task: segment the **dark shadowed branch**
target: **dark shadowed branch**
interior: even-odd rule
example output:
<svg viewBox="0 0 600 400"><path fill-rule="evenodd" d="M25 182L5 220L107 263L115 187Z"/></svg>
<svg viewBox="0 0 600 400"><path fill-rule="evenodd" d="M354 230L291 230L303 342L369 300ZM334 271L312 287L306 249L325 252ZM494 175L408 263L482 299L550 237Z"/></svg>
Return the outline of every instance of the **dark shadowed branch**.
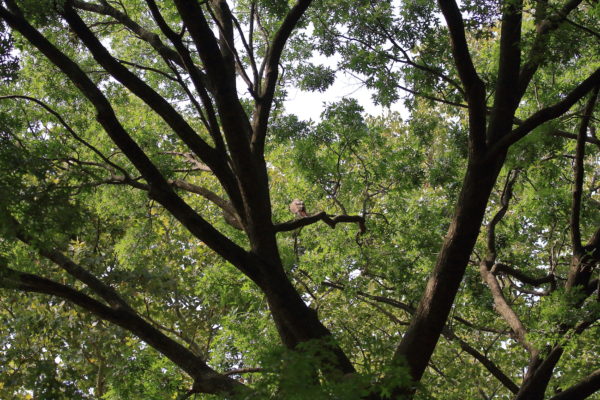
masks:
<svg viewBox="0 0 600 400"><path fill-rule="evenodd" d="M131 310L120 309L116 310L107 306L79 291L67 286L36 275L20 272L0 264L0 287L28 292L52 295L67 300L100 318L113 323L129 331L159 351L180 367L194 379L194 385L199 392L215 394L232 394L245 390L245 386L235 380L220 374L212 369L197 356L177 342L162 333Z"/></svg>
<svg viewBox="0 0 600 400"><path fill-rule="evenodd" d="M584 170L585 148L585 141L590 121L597 99L600 88L600 83L592 92L588 101L584 109L584 114L581 121L577 138L575 160L573 164L574 181L572 191L572 201L570 221L571 239L574 254L580 254L582 250L581 233L580 222L581 204L583 192Z"/></svg>
<svg viewBox="0 0 600 400"><path fill-rule="evenodd" d="M344 215L330 216L324 211L323 211L316 214L275 225L273 229L277 232L291 231L299 228L313 224L319 221L323 221L333 229L335 228L338 223L357 223L359 226L361 234L366 232L365 218L361 216Z"/></svg>
<svg viewBox="0 0 600 400"><path fill-rule="evenodd" d="M579 382L560 393L549 399L551 400L582 400L597 392L600 388L600 369L593 372L589 375L584 378Z"/></svg>
<svg viewBox="0 0 600 400"><path fill-rule="evenodd" d="M564 113L600 83L600 68L599 68L574 88L561 100L551 106L542 109L536 112L526 119L509 134L505 136L489 149L487 153L487 158L492 158L501 152L506 150L510 146L520 140L537 127L546 122L558 117Z"/></svg>

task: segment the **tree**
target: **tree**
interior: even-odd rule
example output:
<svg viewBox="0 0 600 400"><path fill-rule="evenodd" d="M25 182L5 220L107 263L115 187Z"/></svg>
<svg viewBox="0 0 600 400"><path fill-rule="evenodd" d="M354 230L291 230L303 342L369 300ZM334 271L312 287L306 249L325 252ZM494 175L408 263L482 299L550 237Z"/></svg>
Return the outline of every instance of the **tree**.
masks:
<svg viewBox="0 0 600 400"><path fill-rule="evenodd" d="M5 0L0 8L0 19L13 31L21 63L20 78L4 90L5 110L25 110L2 115L2 247L1 286L6 288L8 320L14 321L2 346L9 375L18 382L8 389L13 396L28 388L45 397L85 398L90 374L96 377L92 395L109 398L171 395L191 379L189 392L222 396L304 398L411 398L426 369L441 336L456 342L518 398L542 399L569 337L586 332L596 319L592 273L598 261L599 233L581 225L585 143L598 141L590 135L600 73L592 60L596 45L583 43L570 58L551 60L552 42L576 32L597 33L569 16L593 17L589 6L576 1L562 5L507 3L489 15L454 2L439 1L448 29L441 26L428 2L399 5L407 20L391 18L394 2L351 2L325 14L327 4L301 0L293 4L263 1L228 4L225 0L157 2L153 0L120 2L71 0L40 2ZM556 278L531 278L499 260L496 227L506 216L519 170L533 168L531 160L516 162L506 155L510 146L532 147L517 142L566 114L588 95L589 100L581 115L574 166L575 180L571 210L572 260L564 290L552 297L568 309L587 307L586 314L560 323L545 350L532 343L498 283L499 273L533 284L556 283ZM404 65L398 74L413 84L409 125L394 117L364 120L356 103L346 100L328 106L316 126L285 114L280 104L286 93L277 84L300 76L305 87L321 89L333 80L328 68L301 65L313 49L306 33L311 20L319 50L342 53L347 67L367 75L367 83L380 87L380 101L392 101L398 88L384 80L391 61ZM449 318L484 221L488 232L480 269L499 313L508 321L513 336L529 353L528 372L517 386L488 356L467 343L450 323L454 318L474 328L464 317ZM18 363L32 362L13 348L24 348L35 322L41 331L35 346L48 355L36 365L40 378L31 382ZM594 372L555 397L585 398L597 390L600 380ZM546 90L542 103L531 88L534 77L544 86L551 68L571 71L560 87ZM423 218L414 227L414 236L400 235L399 223L415 217L388 211L407 205ZM124 381L111 346L117 346L140 367ZM291 220L286 204L303 194L310 216ZM351 321L346 318L345 296L368 301ZM481 18L481 37L466 35L464 13ZM410 324L394 352L402 322L388 306L411 314ZM307 238L300 229L318 229L318 221L336 229ZM310 207L319 203L336 205L338 216ZM410 133L434 128L445 134L420 138ZM451 207L421 200L424 196L456 203L451 219ZM493 190L505 166L505 188L498 197ZM16 301L19 292L51 295ZM372 282L400 297L377 295ZM81 340L77 331L93 332L99 340ZM393 263L423 266L411 274ZM266 351L278 339L288 350ZM436 187L456 181L463 172L463 182L441 190ZM49 328L40 327L42 314L54 324ZM426 287L419 283L436 262ZM443 241L430 236L448 229ZM478 72L479 64L486 66L485 81ZM261 370L263 379L245 376ZM280 65L292 73L280 77ZM131 342L125 332L146 344ZM477 308L476 295L467 305ZM593 177L586 185L596 191ZM553 133L572 137L563 129ZM522 257L534 254L529 246Z"/></svg>

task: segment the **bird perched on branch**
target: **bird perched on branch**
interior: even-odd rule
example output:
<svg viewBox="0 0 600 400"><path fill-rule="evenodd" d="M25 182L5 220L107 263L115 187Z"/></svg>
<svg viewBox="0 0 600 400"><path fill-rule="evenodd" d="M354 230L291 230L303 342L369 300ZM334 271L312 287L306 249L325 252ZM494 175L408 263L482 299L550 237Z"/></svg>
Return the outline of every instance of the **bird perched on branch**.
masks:
<svg viewBox="0 0 600 400"><path fill-rule="evenodd" d="M304 203L304 202L298 199L294 199L290 204L289 206L289 210L294 214L295 214L297 218L306 217L308 216Z"/></svg>

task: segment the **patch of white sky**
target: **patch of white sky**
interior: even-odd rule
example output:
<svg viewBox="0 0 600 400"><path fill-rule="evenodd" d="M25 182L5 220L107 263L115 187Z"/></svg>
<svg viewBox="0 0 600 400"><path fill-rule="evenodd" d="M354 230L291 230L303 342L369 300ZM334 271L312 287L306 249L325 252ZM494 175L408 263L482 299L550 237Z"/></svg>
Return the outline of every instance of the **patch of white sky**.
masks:
<svg viewBox="0 0 600 400"><path fill-rule="evenodd" d="M373 99L374 91L366 87L360 77L337 69L341 58L337 55L327 57L316 52L305 62L316 65L322 65L337 71L334 83L324 91L305 91L296 86L286 86L287 96L284 106L287 113L296 115L302 120L320 121L326 105L338 102L345 98L354 98L367 114L374 116L384 115L390 112L399 112L404 118L409 114L401 100L388 107L379 106ZM248 87L242 78L238 76L238 90L243 91ZM243 49L238 31L235 40L237 49ZM309 36L312 34L313 28L310 24L303 32ZM247 36L247 27L243 26L243 30ZM244 97L249 97L248 93L240 94ZM215 36L219 33L215 30Z"/></svg>
<svg viewBox="0 0 600 400"><path fill-rule="evenodd" d="M338 102L345 98L351 98L356 100L361 106L367 114L374 116L386 114L391 111L401 113L404 117L407 111L403 105L401 100L393 104L389 108L376 104L373 98L374 91L366 87L360 78L343 71L338 71L334 83L323 92L313 91L305 91L293 86L287 88L288 96L284 104L286 112L297 115L300 119L318 121L322 112L327 104ZM315 55L307 61L316 65L321 64L336 70L339 59L338 57L327 57L320 55Z"/></svg>

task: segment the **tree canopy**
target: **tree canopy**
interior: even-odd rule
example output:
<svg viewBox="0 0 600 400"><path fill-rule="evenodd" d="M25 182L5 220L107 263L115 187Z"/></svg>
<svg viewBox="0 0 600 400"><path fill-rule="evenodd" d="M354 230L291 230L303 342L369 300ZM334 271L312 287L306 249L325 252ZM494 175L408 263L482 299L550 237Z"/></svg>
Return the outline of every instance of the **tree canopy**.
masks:
<svg viewBox="0 0 600 400"><path fill-rule="evenodd" d="M600 80L600 3L594 0L477 1L377 0L205 0L0 0L0 398L15 399L487 399L550 400L600 398L600 139L596 134ZM372 101L385 107L402 102L405 111L369 116L351 95L326 104L318 121L300 119L285 103L290 88L326 92L343 73L353 75L374 92Z"/></svg>

